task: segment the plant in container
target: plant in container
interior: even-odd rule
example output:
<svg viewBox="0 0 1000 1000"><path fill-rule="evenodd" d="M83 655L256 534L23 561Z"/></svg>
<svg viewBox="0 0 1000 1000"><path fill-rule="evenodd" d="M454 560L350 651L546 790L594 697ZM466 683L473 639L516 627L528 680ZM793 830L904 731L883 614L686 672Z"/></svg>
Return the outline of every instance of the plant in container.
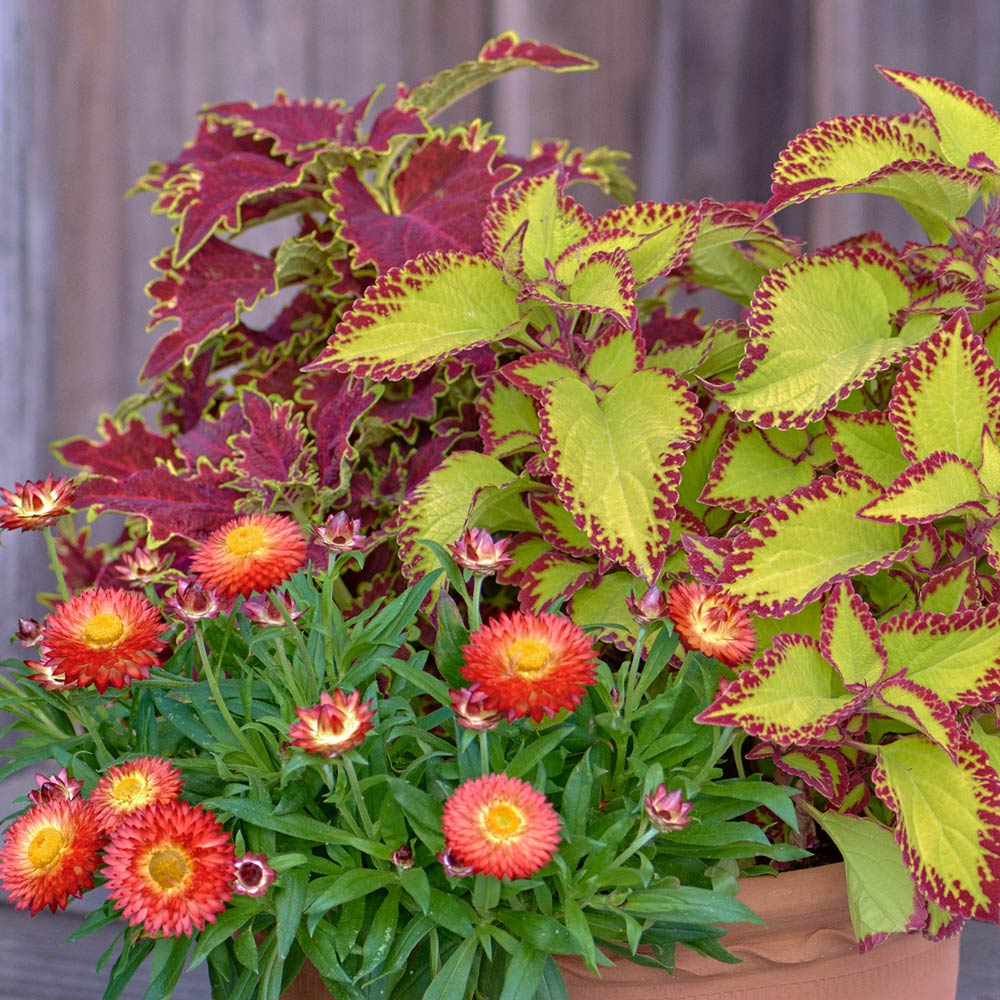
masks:
<svg viewBox="0 0 1000 1000"><path fill-rule="evenodd" d="M632 974L619 955L683 985L686 956L727 959L720 925L751 918L735 889L808 853L843 857L854 933L861 946L953 938L965 918L1000 920L998 501L1000 487L996 189L1000 118L983 100L939 79L882 70L921 103L911 116L835 118L796 138L777 160L769 203L633 203L619 153L546 142L515 158L484 122L438 127L430 120L468 90L514 68L587 69L588 59L506 34L486 44L477 59L398 93L387 108L289 100L207 107L193 143L139 181L175 225L175 241L154 262L152 325L171 322L146 361L143 390L102 422L100 441L63 441L56 454L84 471L74 485L47 480L6 491L5 528L43 528L61 584L51 615L18 631L40 651L4 699L24 732L9 771L51 756L65 772L41 777L30 807L9 829L0 870L14 900L37 911L105 879L111 897L86 925L125 918L109 995L152 953L150 996L167 996L185 965L207 961L216 996L277 997L307 959L337 997L567 997L565 984ZM876 232L808 251L773 224L783 206L845 191L894 196L927 234L897 249ZM97 548L65 517L55 538L47 526L69 507L126 514L122 538ZM711 290L743 310L710 323L682 302L688 289ZM569 192L592 184L622 202L594 217ZM237 238L250 229L277 234L270 254L247 251ZM857 996L882 983L868 963ZM811 997L799 976L784 996Z"/></svg>

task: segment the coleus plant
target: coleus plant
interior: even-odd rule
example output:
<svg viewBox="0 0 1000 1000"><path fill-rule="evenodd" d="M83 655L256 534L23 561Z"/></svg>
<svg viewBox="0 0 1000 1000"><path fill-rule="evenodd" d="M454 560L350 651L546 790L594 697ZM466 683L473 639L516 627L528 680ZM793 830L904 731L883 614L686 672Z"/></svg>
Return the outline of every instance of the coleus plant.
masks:
<svg viewBox="0 0 1000 1000"><path fill-rule="evenodd" d="M103 422L101 442L66 441L59 456L88 470L77 495L94 513L113 509L131 516L127 538L95 556L83 535L62 542L76 584L92 582L133 545L160 547L182 568L199 539L241 510L285 511L304 521L337 510L360 520L377 544L349 589L360 604L400 590L438 566L434 552L470 527L510 533L512 561L488 600L537 612L557 607L624 649L636 644L628 596L689 574L758 615L759 657L724 686L701 720L739 727L755 740L747 755L778 782L799 786L804 809L845 855L858 936L865 945L901 929L947 936L967 917L1000 920L1000 738L997 734L1000 526L998 347L1000 117L983 99L945 81L887 68L881 73L920 102L914 114L834 118L795 138L777 160L768 203L632 202L618 154L542 142L520 159L482 122L436 127L431 119L469 89L513 68L584 69L592 63L572 53L505 35L486 44L478 59L397 94L366 126L369 103L229 103L204 110L198 136L173 163L155 166L138 184L175 223L175 241L154 263L152 326L171 321L144 368L145 389ZM781 208L847 191L894 197L927 234L898 248L874 231L807 252L772 221ZM691 289L714 291L737 312L711 322L674 301ZM585 182L625 201L594 217L569 192ZM270 253L248 251L238 239L249 230L276 232ZM281 307L272 321L254 324L254 307L269 298Z"/></svg>

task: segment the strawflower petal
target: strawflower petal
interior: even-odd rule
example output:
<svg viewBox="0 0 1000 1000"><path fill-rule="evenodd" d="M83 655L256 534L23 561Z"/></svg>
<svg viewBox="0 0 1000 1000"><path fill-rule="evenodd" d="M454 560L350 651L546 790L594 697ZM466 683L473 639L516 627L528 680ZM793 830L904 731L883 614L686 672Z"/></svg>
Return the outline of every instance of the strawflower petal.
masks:
<svg viewBox="0 0 1000 1000"><path fill-rule="evenodd" d="M173 937L191 934L214 922L232 895L231 887L234 877L235 852L230 838L213 814L181 800L155 804L135 813L115 828L105 852L105 874L110 898L130 925L142 928L147 934Z"/></svg>
<svg viewBox="0 0 1000 1000"><path fill-rule="evenodd" d="M0 507L0 529L38 530L51 525L60 517L68 512L75 492L75 482L71 479L61 479L55 482L50 474L44 481L16 483L13 491L0 487L0 495L4 502Z"/></svg>
<svg viewBox="0 0 1000 1000"><path fill-rule="evenodd" d="M579 704L587 687L595 681L596 654L593 645L581 628L567 618L558 615L515 612L500 615L472 634L469 644L463 647L464 663L461 669L462 675L486 693L486 707L505 714L510 719L529 716L537 723L544 715L553 716L563 709L573 709Z"/></svg>
<svg viewBox="0 0 1000 1000"><path fill-rule="evenodd" d="M306 751L331 759L361 745L372 726L374 707L373 701L360 703L360 693L356 691L347 696L341 690L335 690L332 696L325 691L320 694L320 704L309 708L297 707L295 711L300 720L289 727L288 735L290 743Z"/></svg>
<svg viewBox="0 0 1000 1000"><path fill-rule="evenodd" d="M151 667L159 664L159 654L166 644L158 638L164 626L159 614L144 595L131 591L97 588L74 596L64 603L46 620L39 648L46 668L67 686L83 687L93 684L102 694L108 686L122 688L133 680L147 678Z"/></svg>
<svg viewBox="0 0 1000 1000"><path fill-rule="evenodd" d="M152 757L144 757L113 766L101 777L91 797L99 825L108 833L134 812L160 802L168 802L178 798L183 784L180 771L166 759Z"/></svg>
<svg viewBox="0 0 1000 1000"><path fill-rule="evenodd" d="M444 804L442 820L447 855L453 865L467 866L477 873L512 879L530 876L546 865L553 856L560 840L558 815L545 796L520 779L501 774L495 774L469 780L459 786Z"/></svg>
<svg viewBox="0 0 1000 1000"><path fill-rule="evenodd" d="M253 514L236 518L221 526L201 545L191 562L190 569L207 586L213 588L223 597L248 596L255 591L265 591L285 581L306 562L307 541L295 521L285 515Z"/></svg>
<svg viewBox="0 0 1000 1000"><path fill-rule="evenodd" d="M729 666L734 666L750 658L755 650L756 640L754 628L749 615L732 596L726 594L718 588L709 588L697 583L678 583L670 589L667 612L683 645L689 650L699 651Z"/></svg>
<svg viewBox="0 0 1000 1000"><path fill-rule="evenodd" d="M79 897L94 885L94 875L100 863L100 852L104 839L88 803L79 798L69 799L62 795L34 806L15 821L7 831L0 853L0 882L17 909L29 908L32 916L47 905L53 913L66 907L71 896Z"/></svg>

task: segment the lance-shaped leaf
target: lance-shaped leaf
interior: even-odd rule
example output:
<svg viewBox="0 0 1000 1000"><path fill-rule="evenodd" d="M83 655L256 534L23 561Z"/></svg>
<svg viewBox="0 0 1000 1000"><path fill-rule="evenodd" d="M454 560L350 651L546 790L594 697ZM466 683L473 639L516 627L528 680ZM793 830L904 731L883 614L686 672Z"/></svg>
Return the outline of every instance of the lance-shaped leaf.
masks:
<svg viewBox="0 0 1000 1000"><path fill-rule="evenodd" d="M988 102L974 93L943 79L880 66L878 71L894 85L913 94L931 117L944 156L952 163L962 167L988 168L995 172L1000 162L1000 116Z"/></svg>
<svg viewBox="0 0 1000 1000"><path fill-rule="evenodd" d="M890 673L905 671L905 676L933 692L945 702L954 707L988 703L1000 697L1000 607L993 604L946 615L922 612L909 612L891 617L880 625L881 637L888 657Z"/></svg>
<svg viewBox="0 0 1000 1000"><path fill-rule="evenodd" d="M823 655L816 640L809 636L785 633L776 637L772 647L724 688L709 707L696 717L697 722L739 727L752 736L782 746L823 743L825 735L842 720L851 716L867 698L867 694L853 694L846 691L837 673Z"/></svg>
<svg viewBox="0 0 1000 1000"><path fill-rule="evenodd" d="M641 287L679 267L685 262L697 238L701 221L701 214L697 207L688 203L659 203L647 201L614 207L594 220L597 233L622 230L641 238L625 247L634 273L637 286Z"/></svg>
<svg viewBox="0 0 1000 1000"><path fill-rule="evenodd" d="M338 324L326 347L304 370L325 370L368 376L374 380L398 380L415 377L441 359L476 346L503 338L522 321L513 290L504 282L502 273L483 257L457 252L427 254L399 269L392 269L372 284Z"/></svg>
<svg viewBox="0 0 1000 1000"><path fill-rule="evenodd" d="M510 184L500 196L494 199L483 222L483 241L486 254L499 265L510 258L509 246L516 245L518 264L523 276L530 280L544 280L550 277L550 268L568 248L584 239L592 229L592 220L583 207L562 192L563 183L558 171L552 171Z"/></svg>
<svg viewBox="0 0 1000 1000"><path fill-rule="evenodd" d="M903 455L893 427L884 411L863 411L856 413L834 410L827 414L825 422L838 465L844 470L867 476L876 482L888 484L910 464Z"/></svg>
<svg viewBox="0 0 1000 1000"><path fill-rule="evenodd" d="M147 329L152 329L167 320L175 320L177 325L160 339L147 360L142 373L142 379L156 378L180 363L190 364L195 355L210 338L233 328L243 313L251 309L262 299L276 293L275 264L272 260L212 237L186 266L176 269L171 266L169 253L162 254L153 264L164 275L148 285L147 292L154 300Z"/></svg>
<svg viewBox="0 0 1000 1000"><path fill-rule="evenodd" d="M889 717L907 723L925 735L949 754L952 759L957 759L962 730L955 712L934 692L906 677L903 670L879 684L872 701L872 708Z"/></svg>
<svg viewBox="0 0 1000 1000"><path fill-rule="evenodd" d="M874 376L902 358L907 347L893 335L892 317L910 301L904 273L887 256L872 249L839 248L802 257L765 275L753 297L749 322L750 340L735 381L715 387L720 402L742 419L762 427L805 428Z"/></svg>
<svg viewBox="0 0 1000 1000"><path fill-rule="evenodd" d="M904 452L911 461L926 458L936 451L945 451L979 466L982 460L982 440L985 427L996 438L1000 437L1000 374L980 336L973 331L967 315L959 311L916 349L902 367L894 385L888 413Z"/></svg>
<svg viewBox="0 0 1000 1000"><path fill-rule="evenodd" d="M752 611L776 618L800 609L828 591L837 582L858 575L870 575L906 557L901 526L878 523L858 517L858 511L882 491L873 483L852 474L842 473L834 477L825 476L779 500L751 522L736 537L723 563L719 583Z"/></svg>
<svg viewBox="0 0 1000 1000"><path fill-rule="evenodd" d="M714 460L705 489L700 500L742 513L759 511L782 496L810 483L813 477L813 464L803 459L811 440L805 431L774 432L762 431L750 425L733 425L722 444ZM786 446L790 436L799 440L798 455L793 458L771 444L771 435L783 438Z"/></svg>
<svg viewBox="0 0 1000 1000"><path fill-rule="evenodd" d="M896 838L916 884L925 895L947 911L970 919L1000 921L1000 779L982 749L970 738L963 739L954 762L944 750L923 736L908 736L879 748L872 778L878 794L898 816Z"/></svg>
<svg viewBox="0 0 1000 1000"><path fill-rule="evenodd" d="M516 33L508 31L486 42L478 54L477 60L463 62L434 76L409 90L402 88L395 105L402 110L418 110L431 118L467 94L515 69L533 67L559 72L593 69L598 65L594 60L558 46L529 40L520 40Z"/></svg>
<svg viewBox="0 0 1000 1000"><path fill-rule="evenodd" d="M947 452L935 451L920 461L914 463L898 476L881 495L860 510L860 516L888 523L912 524L925 523L962 509L986 516L987 511L982 502L984 491L972 463Z"/></svg>
<svg viewBox="0 0 1000 1000"><path fill-rule="evenodd" d="M837 670L846 686L852 690L869 688L884 675L887 664L887 655L880 637L877 623L868 605L848 581L836 585L831 592L822 611L820 645L823 655Z"/></svg>
<svg viewBox="0 0 1000 1000"><path fill-rule="evenodd" d="M764 219L783 208L822 195L844 192L884 194L895 198L906 210L910 211L933 240L946 240L950 233L949 225L966 212L979 193L980 175L945 162L922 142L922 130L912 128L909 119L897 117L851 116L824 121L796 137L779 155L772 177L772 196L763 210Z"/></svg>
<svg viewBox="0 0 1000 1000"><path fill-rule="evenodd" d="M620 564L652 584L662 567L677 496L683 453L697 437L701 415L694 395L684 381L665 371L644 368L620 382L601 398L579 379L565 378L552 384L545 392L540 413L542 438L554 486L577 525L605 558Z"/></svg>
<svg viewBox="0 0 1000 1000"><path fill-rule="evenodd" d="M849 905L853 928L861 950L867 951L891 934L916 932L924 915L917 901L912 879L890 829L869 819L844 815L827 811L816 815L817 821L834 842L844 859Z"/></svg>

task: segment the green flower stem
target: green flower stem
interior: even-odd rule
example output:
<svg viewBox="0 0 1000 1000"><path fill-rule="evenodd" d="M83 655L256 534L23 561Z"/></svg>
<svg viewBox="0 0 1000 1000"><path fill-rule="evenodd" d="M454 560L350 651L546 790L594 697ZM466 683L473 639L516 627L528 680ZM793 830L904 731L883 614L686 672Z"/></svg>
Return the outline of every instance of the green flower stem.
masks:
<svg viewBox="0 0 1000 1000"><path fill-rule="evenodd" d="M259 758L251 744L233 717L227 706L221 693L218 676L212 663L206 646L201 628L196 628L195 633L196 646L198 650L201 665L217 706L223 718L240 745L260 769L265 772L271 770L269 766Z"/></svg>
<svg viewBox="0 0 1000 1000"><path fill-rule="evenodd" d="M94 742L99 765L102 769L110 765L114 758L109 751L100 734L97 721L91 718L90 714L74 707L66 706L67 716L75 722Z"/></svg>
<svg viewBox="0 0 1000 1000"><path fill-rule="evenodd" d="M473 588L471 600L468 604L469 618L469 626L470 632L475 632L482 626L481 613L481 598L483 585L485 580L485 576L478 574L473 574Z"/></svg>
<svg viewBox="0 0 1000 1000"><path fill-rule="evenodd" d="M614 871L623 866L626 861L648 843L656 837L659 831L649 823L643 815L638 833L628 847L619 854L609 866L608 871Z"/></svg>
<svg viewBox="0 0 1000 1000"><path fill-rule="evenodd" d="M638 632L632 656L627 669L622 687L623 705L623 714L626 724L630 723L631 718L637 707L636 702L636 694L641 673L643 645L647 630L645 626L640 626Z"/></svg>
<svg viewBox="0 0 1000 1000"><path fill-rule="evenodd" d="M50 566L57 580L58 591L63 601L69 601L70 595L56 547L54 537L49 526L43 528L43 532L49 556Z"/></svg>
<svg viewBox="0 0 1000 1000"><path fill-rule="evenodd" d="M360 787L352 759L349 755L342 758L341 764L347 777L358 812L368 839L374 842L378 839L376 830L367 809Z"/></svg>
<svg viewBox="0 0 1000 1000"><path fill-rule="evenodd" d="M489 745L487 732L481 729L478 733L478 738L481 761L481 769L483 776L487 776L490 772L489 753Z"/></svg>

